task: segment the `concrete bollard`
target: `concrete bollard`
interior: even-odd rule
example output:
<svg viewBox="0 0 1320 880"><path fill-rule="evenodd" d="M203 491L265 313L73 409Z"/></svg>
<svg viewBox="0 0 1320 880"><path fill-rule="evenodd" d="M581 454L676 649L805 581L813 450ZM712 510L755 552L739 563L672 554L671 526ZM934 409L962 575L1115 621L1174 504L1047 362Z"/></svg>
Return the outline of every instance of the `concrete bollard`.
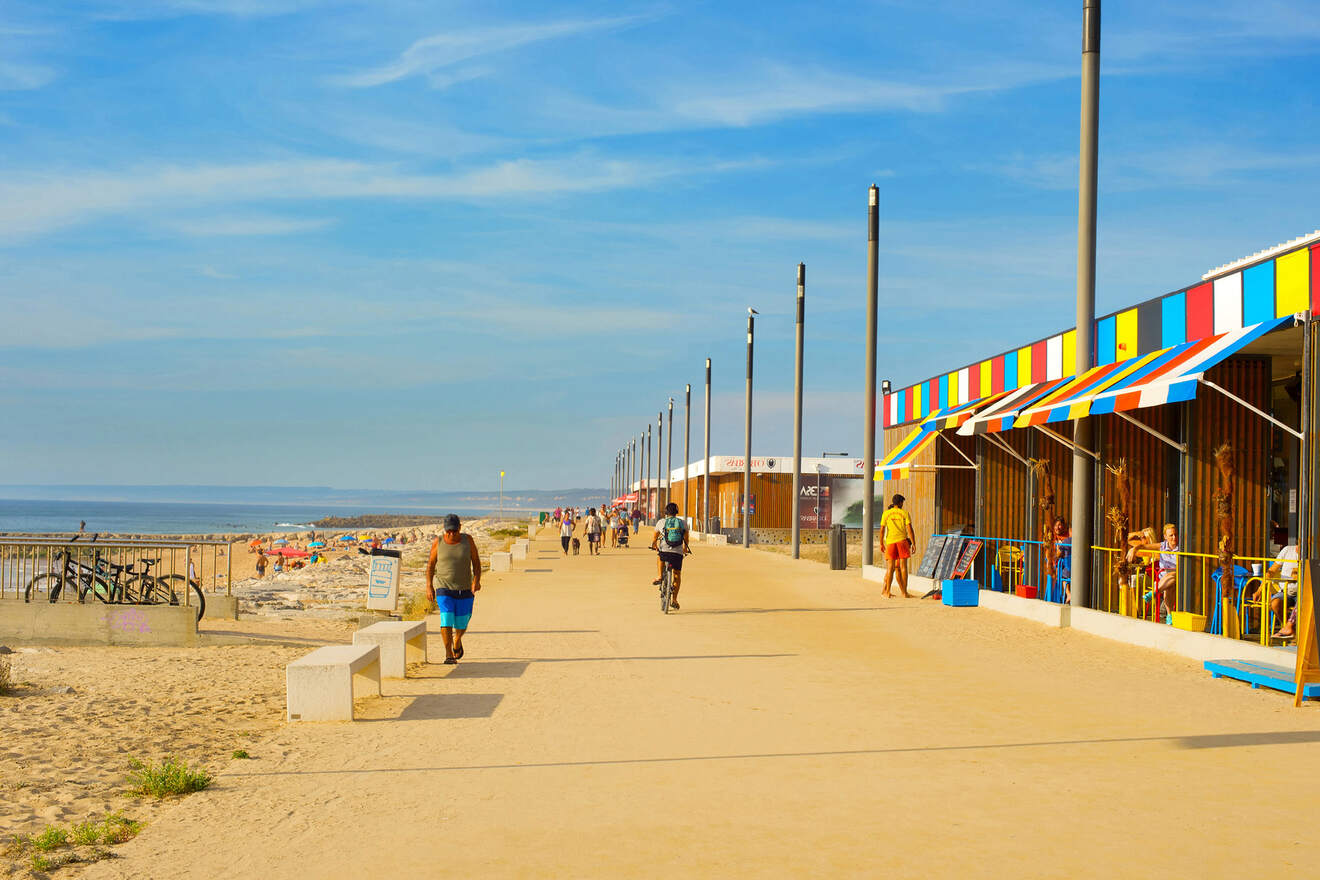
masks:
<svg viewBox="0 0 1320 880"><path fill-rule="evenodd" d="M516 541L511 547L510 552L512 560L525 560L527 557L528 545L523 541Z"/></svg>
<svg viewBox="0 0 1320 880"><path fill-rule="evenodd" d="M493 572L510 571L512 568L512 554L509 552L493 552L490 557L490 570Z"/></svg>

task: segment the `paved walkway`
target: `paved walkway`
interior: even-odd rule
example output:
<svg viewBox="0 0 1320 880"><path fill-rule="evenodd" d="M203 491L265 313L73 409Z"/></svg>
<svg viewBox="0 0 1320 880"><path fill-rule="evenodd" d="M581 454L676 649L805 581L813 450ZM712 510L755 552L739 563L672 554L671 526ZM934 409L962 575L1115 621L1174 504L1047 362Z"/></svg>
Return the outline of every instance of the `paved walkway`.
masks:
<svg viewBox="0 0 1320 880"><path fill-rule="evenodd" d="M1309 828L1320 783L1320 707L1293 708L1284 696L1211 679L1189 661L974 609L946 609L928 600L885 600L856 574L740 548L699 546L689 562L681 612L662 617L652 586L654 556L640 549L564 558L548 531L517 571L487 580L461 666L429 666L422 677L391 683L358 724L291 725L251 750L258 760L234 763L213 790L191 797L87 877L305 878L365 876L592 877L1235 877L1317 869L1320 840Z"/></svg>

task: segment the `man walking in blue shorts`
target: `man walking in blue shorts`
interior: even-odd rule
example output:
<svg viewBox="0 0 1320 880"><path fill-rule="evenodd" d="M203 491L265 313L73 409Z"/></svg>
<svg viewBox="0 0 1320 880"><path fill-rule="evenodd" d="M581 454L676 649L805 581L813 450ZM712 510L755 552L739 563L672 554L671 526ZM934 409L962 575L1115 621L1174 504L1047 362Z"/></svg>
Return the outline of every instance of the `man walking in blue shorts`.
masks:
<svg viewBox="0 0 1320 880"><path fill-rule="evenodd" d="M481 566L477 548L471 536L460 531L460 520L456 514L448 514L443 521L444 533L433 542L426 569L426 581L428 594L435 603L441 618L441 633L446 655L444 664L453 665L464 656L462 638L469 624L473 609L475 592L480 590Z"/></svg>

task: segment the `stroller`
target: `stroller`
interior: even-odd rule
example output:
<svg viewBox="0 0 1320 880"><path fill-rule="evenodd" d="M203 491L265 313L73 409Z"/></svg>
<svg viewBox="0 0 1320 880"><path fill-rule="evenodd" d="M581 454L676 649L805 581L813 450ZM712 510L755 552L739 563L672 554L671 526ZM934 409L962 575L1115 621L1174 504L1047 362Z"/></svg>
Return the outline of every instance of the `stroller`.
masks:
<svg viewBox="0 0 1320 880"><path fill-rule="evenodd" d="M620 548L628 548L628 541L629 529L626 523L616 528L617 536L617 543Z"/></svg>

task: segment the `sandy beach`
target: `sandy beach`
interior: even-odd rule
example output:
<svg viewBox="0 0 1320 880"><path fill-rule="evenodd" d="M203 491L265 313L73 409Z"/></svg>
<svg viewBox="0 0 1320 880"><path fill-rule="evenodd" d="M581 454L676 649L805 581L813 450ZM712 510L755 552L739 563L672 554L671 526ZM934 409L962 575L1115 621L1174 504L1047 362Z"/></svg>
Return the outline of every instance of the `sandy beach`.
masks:
<svg viewBox="0 0 1320 880"><path fill-rule="evenodd" d="M420 667L408 680L386 682L383 698L360 701L358 723L286 725L280 721L282 665L298 648L115 652L186 694L165 700L103 688L101 698L167 716L181 731L152 740L191 739L193 756L219 772L214 787L169 806L140 805L151 825L107 862L63 870L60 877L332 877L445 871L496 877L672 875L678 854L685 876L891 876L1236 877L1247 871L1297 869L1320 855L1320 845L1298 822L1320 771L1320 728L1314 704L1295 711L1285 696L1212 679L1192 661L975 609L949 609L929 600L881 600L876 585L814 563L730 547L699 546L688 564L680 613L661 616L651 586L653 556L637 549L564 557L548 532L517 571L488 577L462 664ZM72 765L43 771L54 789L104 763L104 792L126 754L89 755L70 745ZM98 651L81 649L31 659L43 685ZM46 814L29 805L25 821L105 808L103 794ZM23 736L38 741L69 714L55 702ZM228 753L243 741L255 760L229 761ZM238 625L295 626L294 622L258 618Z"/></svg>
<svg viewBox="0 0 1320 880"><path fill-rule="evenodd" d="M204 634L251 638L254 644L191 648L7 647L15 691L0 698L0 790L7 808L0 812L0 850L15 834L34 834L50 826L65 826L117 812L151 823L171 804L125 794L130 761L158 762L170 756L215 773L229 764L234 750L246 750L284 724L284 665L317 645L348 642L365 605L365 557L354 548L333 550L327 561L301 570L255 578L255 559L245 541L232 543L234 588L242 609L240 621L205 619L198 629ZM377 532L382 537L405 535L402 592L423 593L425 560L439 523ZM492 536L491 520L473 520L463 526L477 541L483 556L512 542L512 536ZM0 855L0 869L23 872L22 860ZM305 544L308 534L287 538Z"/></svg>

